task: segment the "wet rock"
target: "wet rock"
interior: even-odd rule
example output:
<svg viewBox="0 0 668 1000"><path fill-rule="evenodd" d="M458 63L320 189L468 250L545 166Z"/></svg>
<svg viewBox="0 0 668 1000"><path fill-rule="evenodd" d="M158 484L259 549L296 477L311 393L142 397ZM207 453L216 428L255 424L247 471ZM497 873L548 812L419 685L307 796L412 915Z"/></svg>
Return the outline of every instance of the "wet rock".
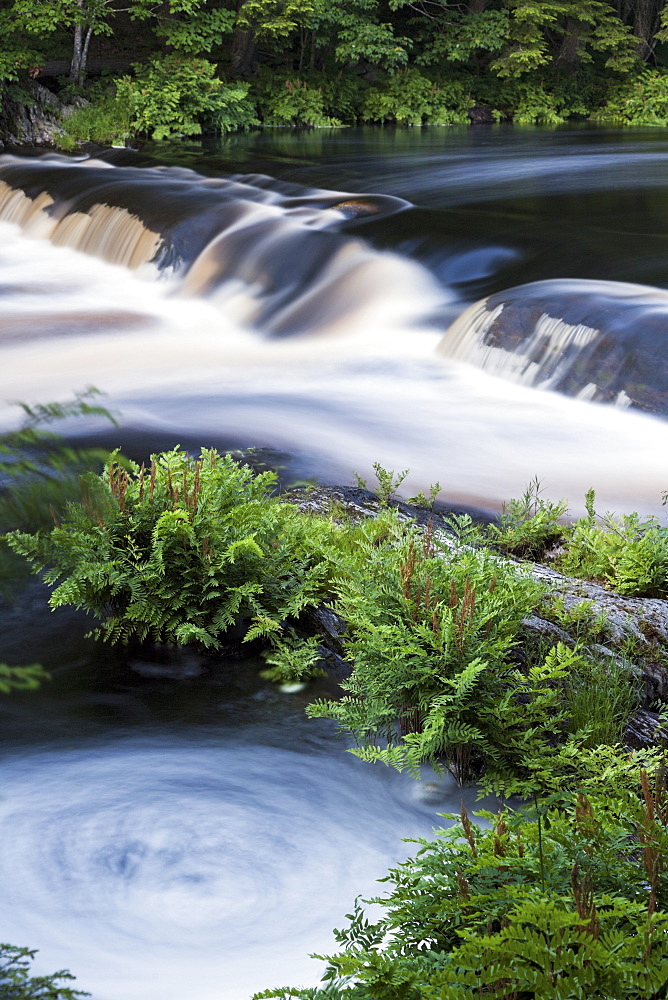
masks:
<svg viewBox="0 0 668 1000"><path fill-rule="evenodd" d="M661 289L621 282L574 279L558 279L532 283L501 291L469 307L448 329L438 349L445 355L468 361L503 378L589 400L634 407L651 413L668 414L668 363L665 346L668 329L668 293Z"/></svg>
<svg viewBox="0 0 668 1000"><path fill-rule="evenodd" d="M349 676L352 670L352 664L345 660L345 637L347 629L345 621L330 608L323 606L316 608L306 608L299 617L299 628L306 636L318 635L322 637L322 642L318 648L318 652L321 658L321 665L334 680L340 681Z"/></svg>
<svg viewBox="0 0 668 1000"><path fill-rule="evenodd" d="M590 606L591 615L604 618L602 642L594 646L596 652L632 661L637 669L643 693L644 704L648 706L656 701L668 701L668 600L626 597L610 591L595 583L567 577L548 567L535 564L531 571L534 577L548 586L550 595L560 597L567 612L585 600ZM573 645L576 641L565 632L559 641ZM556 627L550 622L545 622L547 636Z"/></svg>
<svg viewBox="0 0 668 1000"><path fill-rule="evenodd" d="M376 214L380 211L378 205L369 200L357 199L350 199L339 202L332 206L333 210L338 211L348 218L354 218Z"/></svg>
<svg viewBox="0 0 668 1000"><path fill-rule="evenodd" d="M658 740L665 736L661 730L660 720L658 715L645 709L639 709L633 715L628 724L625 735L625 744L630 749L649 749L656 746Z"/></svg>
<svg viewBox="0 0 668 1000"><path fill-rule="evenodd" d="M26 87L31 98L31 103L22 103L4 94L0 111L0 137L5 144L17 146L45 146L50 147L59 146L59 140L64 134L61 122L61 116L64 107L56 95L46 87L35 80L30 80Z"/></svg>
<svg viewBox="0 0 668 1000"><path fill-rule="evenodd" d="M494 123L494 116L491 107L485 104L477 103L467 110L467 114L472 124L490 124Z"/></svg>

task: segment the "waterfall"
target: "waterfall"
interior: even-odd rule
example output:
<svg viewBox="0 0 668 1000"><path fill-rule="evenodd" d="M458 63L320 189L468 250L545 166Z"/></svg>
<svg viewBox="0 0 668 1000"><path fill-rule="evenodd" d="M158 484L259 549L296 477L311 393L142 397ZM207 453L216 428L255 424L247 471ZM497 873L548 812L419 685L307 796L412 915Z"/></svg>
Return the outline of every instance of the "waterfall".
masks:
<svg viewBox="0 0 668 1000"><path fill-rule="evenodd" d="M466 361L493 374L528 386L559 391L577 398L634 407L654 413L668 414L668 291L622 282L558 279L527 284L489 296L466 309L448 329L437 349L446 357Z"/></svg>
<svg viewBox="0 0 668 1000"><path fill-rule="evenodd" d="M301 475L350 482L355 471L367 476L375 460L387 468L409 468L408 495L426 490L438 479L449 502L495 508L538 474L550 492L571 498L575 509L591 485L605 504L655 510L664 484L652 456L665 448L666 425L632 412L636 400L629 378L605 398L593 390L591 376L570 387L580 360L599 345L606 304L628 317L650 315L616 284L604 300L603 285L561 281L539 300L530 290L492 296L476 311L475 338L466 333L467 312L444 335L449 319L464 308L455 287L405 253L377 247L364 233L397 233L396 248L415 221L409 201L394 195L308 187L253 173L211 178L182 167L113 165L102 160L49 156L36 158L0 156L0 281L0 422L7 427L18 419L9 405L15 398L35 402L62 398L91 383L107 393L127 428L158 448L176 443L273 447L299 457ZM489 310L497 312L493 337L507 319L523 312L523 335L511 342L513 329L496 339L486 333ZM448 273L457 274L473 258L469 248L449 247ZM471 340L480 344L473 362L485 367L493 356L495 374L462 363ZM590 405L589 397L631 402L628 410ZM618 336L620 352L632 358L637 335ZM498 379L500 362L524 385ZM615 472L621 455L630 474L623 482ZM639 437L647 442L647 452L637 450ZM537 393L534 385L560 390ZM657 303L665 293L650 289Z"/></svg>

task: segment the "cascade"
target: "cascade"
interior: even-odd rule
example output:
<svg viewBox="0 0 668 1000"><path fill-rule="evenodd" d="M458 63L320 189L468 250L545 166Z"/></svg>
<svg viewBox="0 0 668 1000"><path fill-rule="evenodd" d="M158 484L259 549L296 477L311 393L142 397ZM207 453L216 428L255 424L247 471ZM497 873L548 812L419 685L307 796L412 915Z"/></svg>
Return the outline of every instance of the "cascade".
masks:
<svg viewBox="0 0 668 1000"><path fill-rule="evenodd" d="M404 251L405 232L423 220L407 199L385 192L369 194L307 186L257 173L209 177L185 167L115 164L102 160L51 155L35 158L0 156L0 224L6 233L0 268L7 292L0 303L0 420L6 426L17 419L7 402L61 398L90 383L107 393L129 427L156 442L276 447L301 456L301 473L349 481L355 470L365 474L375 460L389 468L411 468L408 491L427 490L436 479L445 484L443 499L493 508L537 475L577 505L592 484L605 504L654 510L664 485L652 456L664 449L665 425L586 403L593 395L628 403L633 397L629 378L613 390L592 392L593 375L574 384L575 358L599 344L591 332L610 299L628 320L655 309L663 294L657 290L636 299L616 283L583 286L574 281L504 293L503 319L546 314L527 353L502 352L486 337L488 305L481 307L481 348L469 351L468 316L455 276L476 267L490 279L516 257L493 240L476 251L451 244L446 272L426 266ZM638 340L618 334L620 370L626 372ZM504 365L526 384L508 386L496 376ZM395 233L394 245L379 247L366 233ZM621 483L614 466L622 453L632 475ZM532 389L533 383L571 393L578 400ZM646 454L635 447L639 435L649 442ZM490 354L496 359L494 373L488 373Z"/></svg>
<svg viewBox="0 0 668 1000"><path fill-rule="evenodd" d="M555 279L504 290L468 307L449 328L438 347L444 356L469 362L496 375L539 388L552 389L580 398L632 406L654 413L668 414L668 293L661 289L621 282Z"/></svg>

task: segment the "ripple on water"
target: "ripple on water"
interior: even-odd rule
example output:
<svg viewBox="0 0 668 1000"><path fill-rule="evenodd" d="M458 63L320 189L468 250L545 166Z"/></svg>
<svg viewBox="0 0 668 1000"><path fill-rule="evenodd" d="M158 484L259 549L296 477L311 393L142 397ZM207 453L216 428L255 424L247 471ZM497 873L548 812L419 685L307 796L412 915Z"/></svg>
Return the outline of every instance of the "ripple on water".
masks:
<svg viewBox="0 0 668 1000"><path fill-rule="evenodd" d="M40 948L43 962L70 966L97 1000L241 1000L259 988L281 982L316 981L319 969L307 960L309 951L331 947L330 928L340 923L357 892L375 893L374 880L409 850L398 837L429 834L437 809L458 808L459 796L445 788L441 803L421 802L408 779L366 766L345 754L315 754L238 742L166 743L122 741L56 756L41 753L14 759L5 771L0 812L0 878L4 887L0 904L0 937Z"/></svg>

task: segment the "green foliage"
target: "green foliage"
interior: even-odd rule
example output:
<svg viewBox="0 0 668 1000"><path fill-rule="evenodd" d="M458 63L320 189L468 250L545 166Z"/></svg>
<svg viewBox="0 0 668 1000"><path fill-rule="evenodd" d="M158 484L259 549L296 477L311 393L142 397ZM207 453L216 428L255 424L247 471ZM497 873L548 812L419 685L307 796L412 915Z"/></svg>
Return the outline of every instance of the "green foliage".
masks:
<svg viewBox="0 0 668 1000"><path fill-rule="evenodd" d="M655 517L643 518L636 513L619 516L608 513L599 518L594 510L595 496L591 489L584 498L588 515L569 526L561 522L568 509L567 501L550 502L542 499L540 481L536 478L529 484L522 497L504 504L499 523L483 530L466 517L452 518L451 523L463 542L470 544L491 544L502 552L525 559L541 560L554 545L560 545L557 567L566 574L602 583L623 595L642 597L663 597L668 595L668 529ZM566 626L583 626L587 616L586 604L568 613L565 608L554 602L547 616ZM606 623L599 621L590 625L601 631Z"/></svg>
<svg viewBox="0 0 668 1000"><path fill-rule="evenodd" d="M336 60L341 63L349 62L354 63L363 58L377 65L390 69L405 65L408 61L408 48L411 44L409 39L394 37L392 25L387 23L381 24L370 22L348 14L342 16L339 23L338 42L335 52Z"/></svg>
<svg viewBox="0 0 668 1000"><path fill-rule="evenodd" d="M487 0L481 4L410 3L406 0L334 0L245 0L235 5L212 0L132 0L121 9L113 0L7 0L1 12L0 79L21 82L29 68L60 57L76 36L71 74L81 83L91 35L109 35L118 53L146 53L134 76L118 80L118 101L93 101L94 109L77 114L65 138L66 144L89 139L105 142L129 135L197 135L201 126L222 129L248 128L261 120L265 125L329 126L360 121L426 124L468 124L468 111L474 102L486 104L497 120L556 125L574 116L591 116L632 124L663 124L667 121L665 79L661 71L645 67L637 57L638 41L629 28L630 8L599 0ZM250 78L259 103L255 109L243 82L223 80L219 68L232 66ZM648 53L668 33L665 26L644 40ZM240 38L249 48L241 69L237 58Z"/></svg>
<svg viewBox="0 0 668 1000"><path fill-rule="evenodd" d="M426 496L421 490L417 495L407 498L406 502L415 506L433 510L436 499L441 489L441 485L438 481L430 485L429 496Z"/></svg>
<svg viewBox="0 0 668 1000"><path fill-rule="evenodd" d="M256 32L258 37L267 40L282 40L289 36L301 25L307 23L320 13L321 4L319 0L244 0L239 9L237 24L240 29L252 30Z"/></svg>
<svg viewBox="0 0 668 1000"><path fill-rule="evenodd" d="M644 597L668 597L668 529L654 517L641 518L636 512L618 517L610 513L597 517L593 506L594 498L591 491L588 495L588 515L576 522L568 532L566 550L559 560L559 568L572 575L598 581L625 595Z"/></svg>
<svg viewBox="0 0 668 1000"><path fill-rule="evenodd" d="M173 54L152 59L145 65L137 65L134 77L126 76L116 81L117 101L128 109L130 127L133 134L150 134L154 140L164 139L172 134L196 135L201 133L203 123L224 130L259 124L248 98L248 85L241 83L227 84L216 76L216 67L208 60Z"/></svg>
<svg viewBox="0 0 668 1000"><path fill-rule="evenodd" d="M604 53L606 69L629 70L634 66L636 60L634 39L629 28L621 21L609 4L596 0L506 0L505 6L510 10L510 17L507 48L491 63L491 69L500 77L517 77L549 64L554 57L554 39L571 42L575 59L579 62L591 62L594 53ZM556 57L563 56L563 47Z"/></svg>
<svg viewBox="0 0 668 1000"><path fill-rule="evenodd" d="M378 461L372 464L377 484L375 492L379 502L382 507L387 506L389 500L395 497L397 491L409 474L410 470L406 469L399 473L395 474L394 470L386 470ZM367 481L357 473L354 473L357 486L363 489L367 488ZM437 493L440 488L438 485Z"/></svg>
<svg viewBox="0 0 668 1000"><path fill-rule="evenodd" d="M165 22L156 30L156 34L164 38L167 44L180 52L192 55L207 53L220 44L224 36L232 32L236 18L235 12L223 7L193 11L188 19L175 18Z"/></svg>
<svg viewBox="0 0 668 1000"><path fill-rule="evenodd" d="M0 11L0 30L3 41L0 47L0 85L17 81L21 78L23 70L30 66L39 64L41 55L34 44L27 43L24 33L16 33L15 26L7 11ZM23 92L14 93L13 97L24 100L30 96ZM12 97L11 90L5 90L0 96L4 99L5 94Z"/></svg>
<svg viewBox="0 0 668 1000"><path fill-rule="evenodd" d="M271 78L266 75L257 86L256 92L261 114L265 125L321 127L341 126L341 120L326 113L327 94L320 82L316 84L298 76L289 78Z"/></svg>
<svg viewBox="0 0 668 1000"><path fill-rule="evenodd" d="M587 77L582 73L575 77L560 78L546 72L541 75L518 79L513 78L496 80L490 77L477 82L473 88L476 97L483 103L489 104L495 118L512 120L519 124L558 125L572 117L588 115L597 98L596 94L591 91Z"/></svg>
<svg viewBox="0 0 668 1000"><path fill-rule="evenodd" d="M503 746L511 740L514 699L536 695L535 708L543 723L547 710L544 700L555 707L548 679L537 666L525 678L511 661L510 654L516 644L521 621L536 605L543 591L535 582L483 550L460 549L454 552L428 531L424 537L388 511L380 521L359 525L354 556L345 559L344 573L334 579L338 595L335 608L348 624L347 655L353 666L352 676L341 685L349 693L339 701L314 702L308 713L333 718L354 735L361 748L353 752L364 758L416 771L420 761L446 755L460 779L468 774L471 755L481 755L503 767ZM530 739L533 731L525 709L520 726ZM385 537L379 533L379 525L384 525Z"/></svg>
<svg viewBox="0 0 668 1000"><path fill-rule="evenodd" d="M320 637L316 636L301 640L293 630L289 630L283 638L275 638L271 649L263 653L263 658L271 667L261 672L262 677L280 684L299 682L317 676L323 676L324 672L316 666L321 658Z"/></svg>
<svg viewBox="0 0 668 1000"><path fill-rule="evenodd" d="M92 29L94 34L112 35L112 29L108 19L115 14L110 0L14 0L9 12L17 27L23 32L39 35L55 31L61 28L71 29L77 25Z"/></svg>
<svg viewBox="0 0 668 1000"><path fill-rule="evenodd" d="M4 1000L73 1000L90 994L62 985L62 981L70 981L75 978L64 970L51 975L35 977L30 976L30 965L37 951L0 943L0 994Z"/></svg>
<svg viewBox="0 0 668 1000"><path fill-rule="evenodd" d="M620 81L612 89L605 103L592 115L595 119L636 126L665 126L668 122L668 74L662 71L646 69L640 75Z"/></svg>
<svg viewBox="0 0 668 1000"><path fill-rule="evenodd" d="M0 534L13 530L31 531L51 527L54 518L79 491L78 478L83 471L101 468L109 454L100 449L66 447L58 435L43 428L61 420L73 417L101 416L115 424L115 418L107 409L90 401L99 393L92 387L76 394L72 400L31 406L24 403L18 404L24 412L24 423L18 430L0 436ZM2 544L0 548L0 590L7 596L23 574L26 563Z"/></svg>
<svg viewBox="0 0 668 1000"><path fill-rule="evenodd" d="M361 115L364 121L383 122L395 122L401 124L426 124L443 125L468 122L467 110L474 103L464 83L458 80L446 80L436 83L422 75L417 69L410 68L392 73L379 85L370 88L363 103Z"/></svg>
<svg viewBox="0 0 668 1000"><path fill-rule="evenodd" d="M345 929L334 932L342 951L328 958L321 991L273 990L257 996L324 1000L331 995L352 1000L468 1000L473 996L529 1000L636 1000L663 997L668 983L668 806L662 771L639 770L635 760L633 777L616 786L608 774L591 776L594 791L568 794L537 812L529 808L477 814L489 827L475 826L463 806L458 822L432 840L420 840L418 853L388 873L386 895L370 901L383 908L381 917L371 921L358 901Z"/></svg>
<svg viewBox="0 0 668 1000"><path fill-rule="evenodd" d="M176 448L153 458L149 469L130 463L127 471L113 456L100 477L88 473L81 477L81 502L69 504L61 522L49 532L12 532L6 537L11 548L27 558L48 584L59 583L49 599L52 608L70 604L92 613L103 622L94 634L110 642L126 641L132 636L182 644L192 642L215 649L231 627L243 625L245 641L281 635L283 622L318 600L328 567L319 552L317 524L270 496L277 477L273 473L254 475L251 469L211 450L203 450L197 460Z"/></svg>
<svg viewBox="0 0 668 1000"><path fill-rule="evenodd" d="M14 690L34 690L38 688L42 681L50 679L49 674L38 664L11 667L6 664L0 662L0 693L7 694Z"/></svg>
<svg viewBox="0 0 668 1000"><path fill-rule="evenodd" d="M568 650L560 645L564 653L561 664L567 666L563 689L570 730L579 737L583 746L592 748L602 744L611 745L621 744L629 719L639 700L637 691L629 665L600 655L596 657L579 650Z"/></svg>
<svg viewBox="0 0 668 1000"><path fill-rule="evenodd" d="M593 610L593 601L583 600L579 601L567 607L563 595L559 594L551 594L546 596L540 611L542 617L555 623L564 629L579 643L585 645L589 643L602 641L605 637L608 619L607 614L603 611L597 614Z"/></svg>
<svg viewBox="0 0 668 1000"><path fill-rule="evenodd" d="M132 133L130 122L130 109L127 103L115 95L106 97L92 104L79 108L62 121L62 125L65 135L75 142L94 142L104 145L123 145Z"/></svg>
<svg viewBox="0 0 668 1000"><path fill-rule="evenodd" d="M564 529L560 521L568 510L567 501L552 502L543 499L541 495L542 490L540 481L536 478L530 482L521 498L512 500L503 505L501 518L498 525L491 525L488 530L488 537L501 551L524 558L537 560L543 557L547 549L559 541L563 534Z"/></svg>
<svg viewBox="0 0 668 1000"><path fill-rule="evenodd" d="M474 57L479 57L483 53L488 57L502 50L509 41L510 19L508 10L487 9L465 13L456 11L449 13L447 19L437 25L441 29L432 34L417 61L419 65L441 64L443 59L456 64L469 62Z"/></svg>

